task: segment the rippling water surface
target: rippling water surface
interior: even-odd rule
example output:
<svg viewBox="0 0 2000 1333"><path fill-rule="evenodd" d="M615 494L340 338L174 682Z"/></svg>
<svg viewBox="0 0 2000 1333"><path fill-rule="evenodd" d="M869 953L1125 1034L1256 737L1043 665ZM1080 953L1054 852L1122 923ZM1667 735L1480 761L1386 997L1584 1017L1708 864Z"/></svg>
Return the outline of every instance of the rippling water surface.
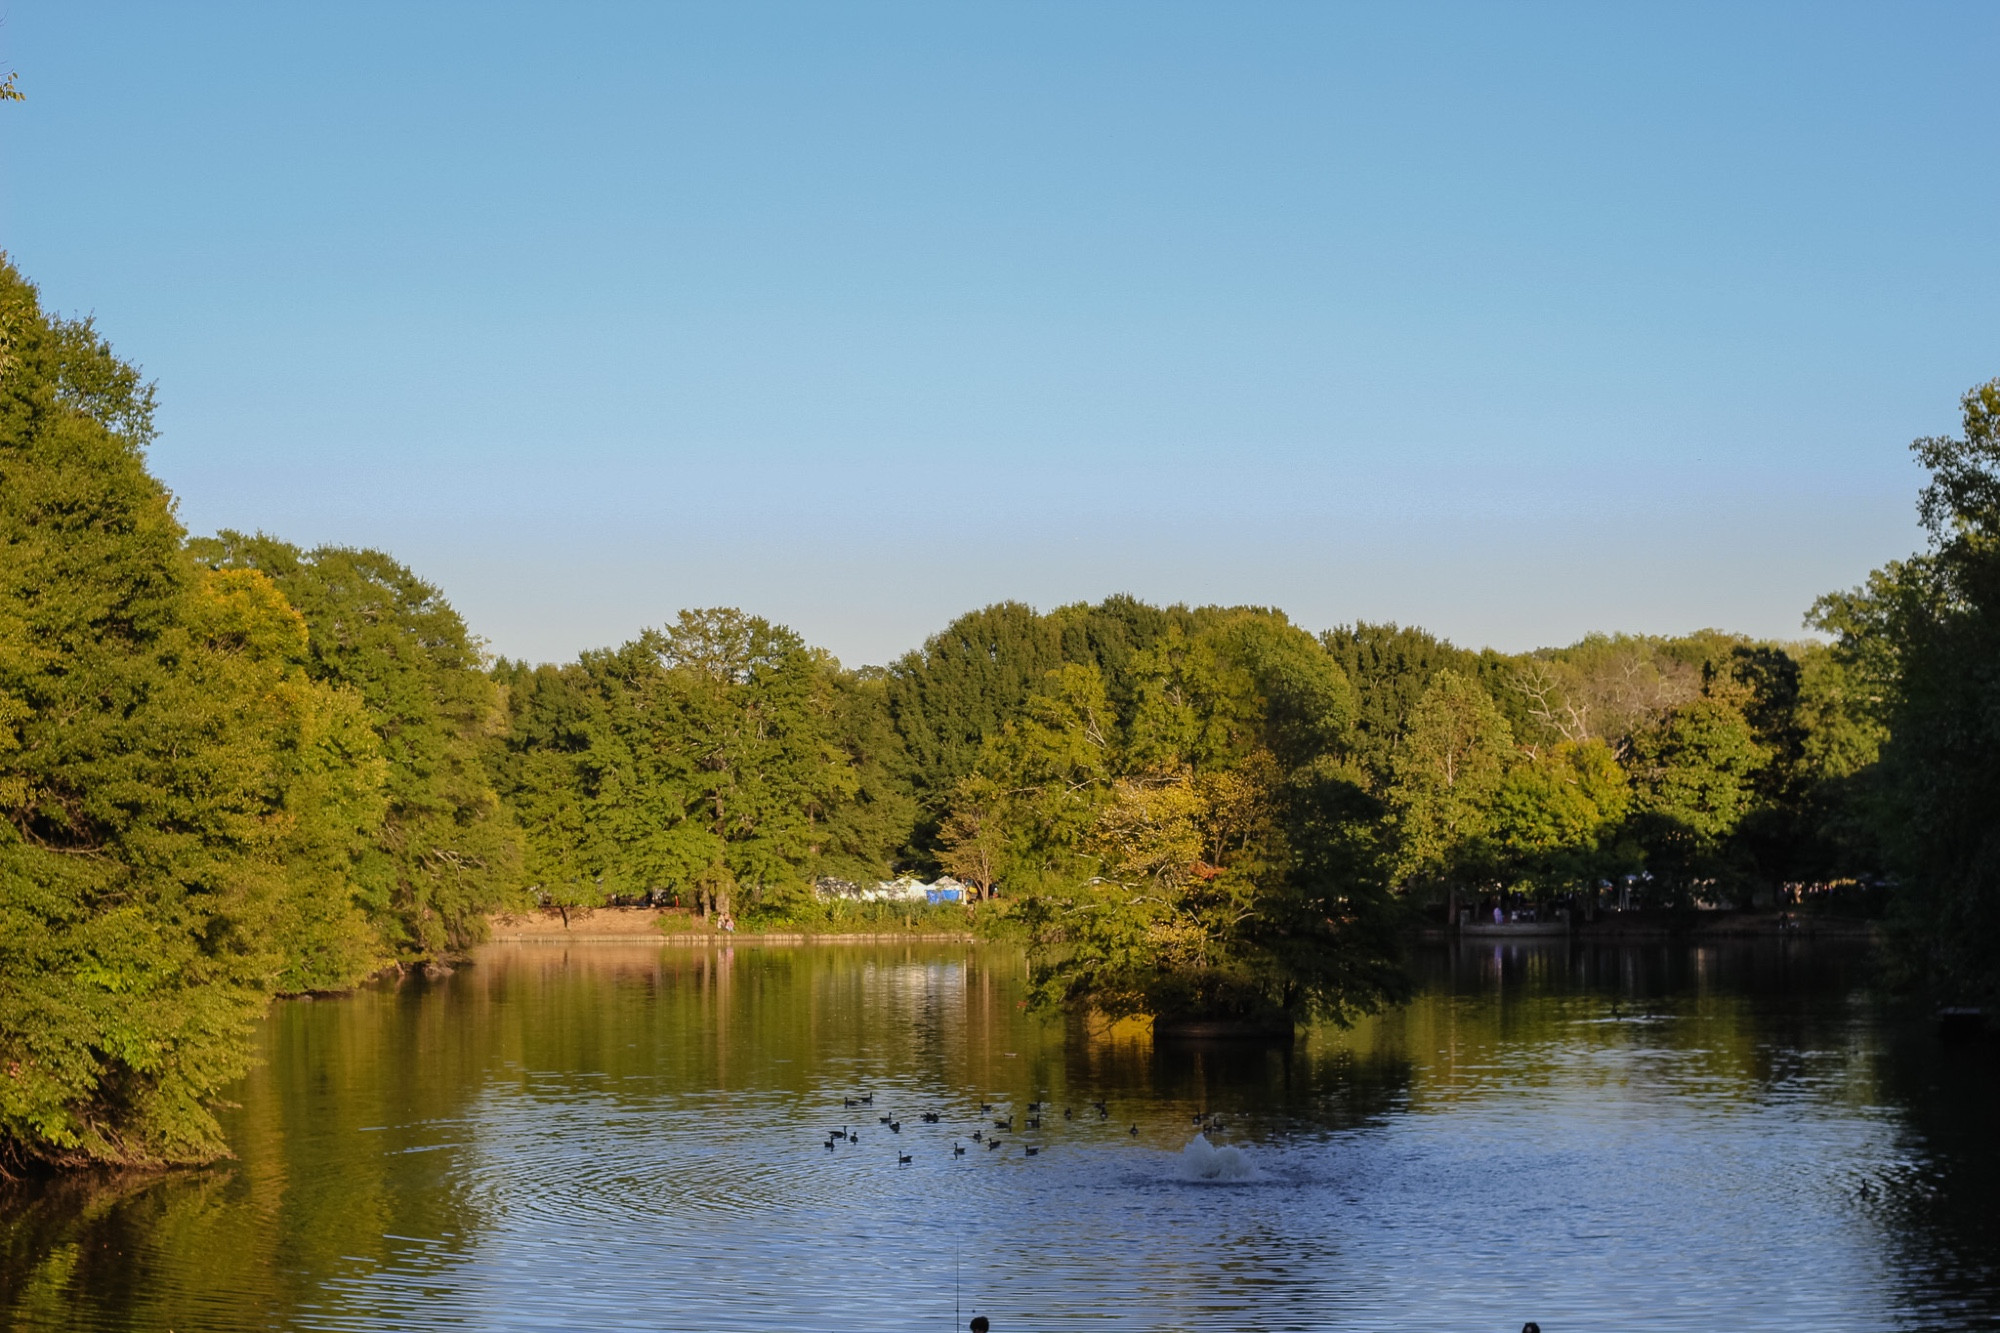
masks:
<svg viewBox="0 0 2000 1333"><path fill-rule="evenodd" d="M228 1123L237 1160L217 1169L156 1179L73 1182L0 1194L0 1324L17 1329L950 1329L979 1312L1011 1330L1254 1329L1565 1330L2000 1328L2000 1124L1991 1051L1946 1049L1866 1001L1864 957L1803 947L1446 949L1422 959L1425 990L1411 1006L1347 1032L1313 1031L1289 1049L1160 1049L1133 1034L1044 1023L1021 1010L1021 961L1009 951L952 946L494 948L447 980L278 1007L263 1034L266 1063L242 1085ZM1208 1138L1243 1151L1246 1178L1202 1180L1183 1156L1201 1115L1221 1116ZM1026 1126L1030 1101L1049 1102L1041 1129Z"/></svg>

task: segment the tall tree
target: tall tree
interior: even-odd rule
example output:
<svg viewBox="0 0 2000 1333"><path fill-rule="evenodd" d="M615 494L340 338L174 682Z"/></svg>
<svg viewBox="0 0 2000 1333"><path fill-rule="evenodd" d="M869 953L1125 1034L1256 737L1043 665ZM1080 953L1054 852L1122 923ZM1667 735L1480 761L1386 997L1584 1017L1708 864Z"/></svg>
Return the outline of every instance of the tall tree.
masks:
<svg viewBox="0 0 2000 1333"><path fill-rule="evenodd" d="M1491 839L1495 829L1495 798L1514 758L1512 730L1489 693L1475 681L1449 668L1439 670L1411 713L1390 761L1391 781L1388 797L1401 848L1400 872L1406 880L1454 888L1460 881L1481 876L1491 855Z"/></svg>
<svg viewBox="0 0 2000 1333"><path fill-rule="evenodd" d="M1313 1011L1343 1018L1396 994L1395 941L1384 925L1393 914L1367 838L1354 835L1358 774L1344 757L1353 722L1353 695L1340 669L1312 639L1271 613L1244 611L1196 613L1132 656L1127 671L1132 713L1121 726L1100 670L1076 663L1049 672L1018 720L1005 723L983 748L978 778L958 789L977 809L954 811L968 832L953 848L963 854L1000 827L1001 880L1028 932L1035 994L1042 1003L1115 1015L1145 1013L1165 1023L1214 1020L1279 1024Z"/></svg>
<svg viewBox="0 0 2000 1333"><path fill-rule="evenodd" d="M372 916L398 959L408 962L446 958L482 939L487 913L512 901L520 885L521 839L499 804L484 764L485 741L505 724L499 693L483 667L477 643L440 591L382 552L329 546L307 552L272 537L226 532L190 544L204 562L217 569L257 569L269 577L306 620L312 671L318 679L356 692L364 702L384 758L387 809L378 834L356 873Z"/></svg>
<svg viewBox="0 0 2000 1333"><path fill-rule="evenodd" d="M1638 848L1622 835L1631 800L1628 777L1608 745L1599 740L1564 741L1512 764L1492 795L1492 846L1498 878L1510 887L1543 897L1553 893L1593 890L1599 880L1635 867L1639 860Z"/></svg>
<svg viewBox="0 0 2000 1333"><path fill-rule="evenodd" d="M615 650L586 654L572 667L533 669L505 666L495 674L508 686L511 728L491 757L496 778L529 836L532 882L545 901L558 905L600 902L606 896L665 892L692 898L704 912L792 910L803 905L813 879L822 874L883 873L890 850L907 839L913 803L893 771L897 755L879 677L852 676L789 630L730 608L691 611Z"/></svg>
<svg viewBox="0 0 2000 1333"><path fill-rule="evenodd" d="M1706 695L1678 708L1633 738L1630 764L1635 787L1636 836L1646 852L1648 868L1671 903L1685 903L1699 886L1710 886L1727 897L1742 899L1751 891L1749 867L1730 840L1758 804L1757 777L1770 764L1770 752L1758 743L1755 730L1737 706L1725 698Z"/></svg>
<svg viewBox="0 0 2000 1333"><path fill-rule="evenodd" d="M1466 678L1478 675L1478 655L1459 648L1419 628L1361 622L1322 633L1321 642L1352 684L1357 700L1357 715L1352 746L1356 759L1367 768L1378 791L1386 791L1393 779L1392 757L1408 720L1440 671L1449 669Z"/></svg>
<svg viewBox="0 0 2000 1333"><path fill-rule="evenodd" d="M1963 436L1918 439L1911 448L1931 476L1919 498L1919 513L1931 541L1926 552L1876 571L1863 589L1822 598L1813 611L1817 625L1838 635L1837 652L1853 679L1880 693L1879 715L1889 732L1880 759L1879 799L1886 852L1901 881L1895 908L1897 955L1908 977L1948 995L1987 1001L2000 997L2000 950L1994 946L2000 918L2000 379L1974 387L1961 400Z"/></svg>
<svg viewBox="0 0 2000 1333"><path fill-rule="evenodd" d="M299 619L261 576L203 574L187 556L167 492L145 471L142 449L151 436L152 390L84 323L49 318L19 272L0 261L0 1172L28 1161L151 1163L203 1161L222 1150L212 1101L249 1063L249 1026L286 973L349 975L369 941L357 938L344 872L348 847L373 816L373 739L353 725L352 700L305 679ZM287 957L285 932L307 946Z"/></svg>
<svg viewBox="0 0 2000 1333"><path fill-rule="evenodd" d="M1106 702L1115 717L1128 717L1134 705L1132 664L1173 626L1188 631L1198 618L1222 613L1216 607L1193 613L1184 607L1157 608L1119 594L1097 604L1069 604L1044 614L1019 603L1001 603L963 616L891 667L885 681L888 706L902 745L905 778L916 799L918 812L910 851L918 861L935 860L941 848L941 824L958 784L975 771L984 741L1018 716L1048 672L1067 664L1094 668L1104 685Z"/></svg>

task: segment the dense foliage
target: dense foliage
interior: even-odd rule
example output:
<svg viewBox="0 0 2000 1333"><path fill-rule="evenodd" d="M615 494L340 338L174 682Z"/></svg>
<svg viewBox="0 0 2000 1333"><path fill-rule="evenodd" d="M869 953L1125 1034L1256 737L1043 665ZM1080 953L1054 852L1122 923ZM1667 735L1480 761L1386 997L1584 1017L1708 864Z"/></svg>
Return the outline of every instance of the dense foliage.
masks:
<svg viewBox="0 0 2000 1333"><path fill-rule="evenodd" d="M592 905L613 897L680 896L707 913L769 915L808 910L811 882L822 875L879 875L908 831L913 806L903 786L888 775L895 751L880 678L850 674L788 630L730 609L681 613L676 622L614 650L589 653L563 669L502 663L495 673L507 686L511 726L491 761L500 784L528 837L530 883L543 900L556 906Z"/></svg>
<svg viewBox="0 0 2000 1333"><path fill-rule="evenodd" d="M1966 996L2000 992L1992 936L2000 895L2000 381L1966 396L1964 438L1917 441L1931 548L1814 607L1831 644L1758 642L1709 630L1676 638L1601 635L1525 655L1461 649L1416 628L1355 623L1312 638L1269 608L1155 607L1124 596L1042 612L1010 602L968 614L886 669L848 670L786 628L730 608L695 611L566 665L491 664L441 592L383 553L229 533L190 541L145 465L153 392L85 323L50 317L18 272L0 268L0 1171L33 1162L195 1162L219 1151L212 1099L245 1068L248 1028L271 994L345 988L381 968L443 965L480 937L492 910L537 901L565 911L635 898L768 923L826 924L832 911L817 884L949 871L972 889L964 918L1026 939L1038 999L1073 1011L1278 1024L1313 1013L1342 1018L1397 997L1400 927L1505 903L1571 909L1775 904L1841 884L1890 891L1907 975Z"/></svg>
<svg viewBox="0 0 2000 1333"><path fill-rule="evenodd" d="M213 568L259 570L301 615L309 632L305 664L311 676L359 699L382 759L384 811L348 865L353 891L382 945L397 962L416 962L454 953L482 937L486 914L509 900L520 883L520 840L501 810L484 764L485 745L503 726L500 695L467 628L439 591L381 552L328 547L308 553L274 538L227 533L190 544L197 557ZM354 973L329 959L292 977L290 989L334 988L351 984Z"/></svg>
<svg viewBox="0 0 2000 1333"><path fill-rule="evenodd" d="M1313 1011L1343 1017L1400 993L1389 886L1348 746L1354 719L1353 692L1344 674L1315 641L1274 612L1209 610L1170 620L1158 636L1112 672L1074 662L1048 674L1018 715L987 736L974 771L956 790L946 847L955 864L990 857L996 878L1019 897L1018 915L1028 930L1036 993L1045 1002L1117 1015L1151 1014L1165 1021L1283 1022Z"/></svg>
<svg viewBox="0 0 2000 1333"><path fill-rule="evenodd" d="M1899 883L1894 912L1899 957L1910 980L1933 986L1949 997L1991 1002L2000 996L2000 770L2000 379L1975 387L1962 399L1963 438L1921 438L1911 447L1931 475L1918 509L1932 541L1927 551L1874 572L1864 587L1821 599L1814 612L1817 625L1837 635L1836 657L1877 734L1886 735L1880 764L1872 772L1850 752L1837 757L1874 808L1861 826L1878 831Z"/></svg>
<svg viewBox="0 0 2000 1333"><path fill-rule="evenodd" d="M480 767L479 728L495 692L450 609L390 562L363 552L299 553L263 539L187 544L166 491L144 469L153 391L84 323L50 318L14 269L0 266L0 1170L29 1161L159 1163L206 1160L221 1149L211 1100L246 1068L248 1028L273 992L345 988L391 961L433 961L478 932L487 911L516 887L514 840Z"/></svg>
<svg viewBox="0 0 2000 1333"><path fill-rule="evenodd" d="M0 266L0 983L0 1164L27 1158L164 1162L203 1160L220 1146L207 1101L245 1068L247 1028L282 975L307 953L340 959L349 982L364 967L372 945L342 892L346 858L379 815L384 765L355 700L305 672L306 627L266 577L250 571L204 571L188 556L166 492L146 473L140 452L151 435L152 391L85 324L51 319L13 268Z"/></svg>

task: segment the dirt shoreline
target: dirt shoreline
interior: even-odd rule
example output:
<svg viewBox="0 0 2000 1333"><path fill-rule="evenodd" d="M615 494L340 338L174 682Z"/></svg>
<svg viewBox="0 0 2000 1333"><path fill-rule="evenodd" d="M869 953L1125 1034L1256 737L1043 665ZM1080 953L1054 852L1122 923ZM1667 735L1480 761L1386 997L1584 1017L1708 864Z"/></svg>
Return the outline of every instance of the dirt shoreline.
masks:
<svg viewBox="0 0 2000 1333"><path fill-rule="evenodd" d="M691 929L692 917L665 909L608 907L571 912L567 924L558 912L540 912L489 916L489 943L587 943L716 945L921 942L934 943L972 942L972 932L907 931L821 932L788 931L763 933L746 931L724 933L700 924ZM673 928L663 928L662 921L671 921Z"/></svg>

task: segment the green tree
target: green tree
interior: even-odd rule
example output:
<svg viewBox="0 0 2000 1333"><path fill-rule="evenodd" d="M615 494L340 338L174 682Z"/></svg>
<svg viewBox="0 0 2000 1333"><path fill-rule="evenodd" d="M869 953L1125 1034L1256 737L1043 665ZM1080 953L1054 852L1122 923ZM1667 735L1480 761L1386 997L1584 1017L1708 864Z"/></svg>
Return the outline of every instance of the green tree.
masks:
<svg viewBox="0 0 2000 1333"><path fill-rule="evenodd" d="M786 629L730 608L682 612L673 623L614 650L586 654L569 668L502 667L495 674L508 687L510 730L489 756L496 779L529 838L532 881L545 901L560 907L652 893L686 895L705 912L797 913L809 903L811 881L821 874L882 873L890 848L906 842L914 803L893 772L898 756L880 678L851 675Z"/></svg>
<svg viewBox="0 0 2000 1333"><path fill-rule="evenodd" d="M1676 709L1632 739L1630 766L1634 782L1635 833L1646 853L1649 870L1673 902L1682 902L1700 887L1711 886L1730 898L1745 894L1747 869L1731 854L1729 840L1758 803L1757 778L1770 762L1770 752L1758 743L1754 729L1740 709L1724 699L1706 695Z"/></svg>
<svg viewBox="0 0 2000 1333"><path fill-rule="evenodd" d="M948 792L975 769L984 740L1015 714L1045 674L1063 664L1062 634L1054 624L1024 604L1009 601L962 616L891 667L885 686L892 719L905 747L914 793L935 820Z"/></svg>
<svg viewBox="0 0 2000 1333"><path fill-rule="evenodd" d="M1122 719L1133 710L1134 663L1174 625L1187 631L1202 614L1179 606L1161 609L1120 594L1095 605L1073 603L1043 614L1019 603L1001 603L963 616L888 669L885 684L890 713L901 743L902 777L918 802L910 854L918 862L935 862L942 847L941 824L958 783L976 770L985 740L1019 715L1047 672L1067 664L1091 667L1099 673L1111 713Z"/></svg>
<svg viewBox="0 0 2000 1333"><path fill-rule="evenodd" d="M1344 675L1314 640L1269 612L1207 610L1167 625L1153 645L1134 652L1124 673L1130 713L1123 726L1100 670L1076 663L1049 672L1020 717L986 740L976 781L960 784L964 827L1004 849L1001 879L1029 936L1033 992L1040 1003L1113 1015L1148 1014L1165 1023L1222 1019L1255 1024L1283 1023L1312 1012L1344 1018L1397 994L1396 944L1385 924L1393 914L1369 838L1356 835L1360 776L1344 752L1353 724L1353 697Z"/></svg>
<svg viewBox="0 0 2000 1333"><path fill-rule="evenodd" d="M664 665L671 722L655 742L671 748L689 798L684 826L707 855L706 864L690 865L713 910L728 913L737 884L748 890L751 907L777 906L804 893L829 807L857 793L857 776L833 725L835 703L822 663L791 630L730 609L682 612L674 624L641 640Z"/></svg>
<svg viewBox="0 0 2000 1333"><path fill-rule="evenodd" d="M1356 721L1352 747L1354 758L1366 768L1377 792L1386 792L1394 780L1393 757L1410 716L1440 671L1448 669L1463 677L1475 678L1480 674L1481 656L1457 647L1417 627L1359 622L1324 632L1320 641L1351 683L1356 696Z"/></svg>
<svg viewBox="0 0 2000 1333"><path fill-rule="evenodd" d="M1517 889L1543 898L1558 892L1591 891L1599 880L1632 868L1638 861L1637 848L1621 836L1631 803L1628 777L1607 744L1598 740L1561 742L1508 768L1492 797L1492 841L1500 879Z"/></svg>
<svg viewBox="0 0 2000 1333"><path fill-rule="evenodd" d="M2000 950L1993 946L2000 912L2000 650L2000 379L1974 387L1961 400L1963 436L1918 439L1911 448L1931 476L1919 498L1919 513L1931 541L1928 551L1874 572L1863 589L1820 599L1813 622L1837 635L1836 654L1849 680L1880 701L1873 713L1887 728L1876 782L1878 818L1885 853L1900 882L1894 909L1896 956L1907 979L1946 994L1989 1002L2000 995Z"/></svg>
<svg viewBox="0 0 2000 1333"><path fill-rule="evenodd" d="M1438 671L1411 713L1391 759L1388 799L1399 842L1399 874L1407 883L1443 885L1452 895L1463 881L1485 877L1492 854L1491 842L1496 826L1495 800L1514 756L1512 730L1489 693L1475 681L1449 668Z"/></svg>
<svg viewBox="0 0 2000 1333"><path fill-rule="evenodd" d="M226 532L190 544L200 559L216 569L256 569L267 575L306 620L311 669L316 678L360 695L384 757L386 810L377 835L354 872L368 910L396 959L408 963L449 958L483 938L487 913L514 901L521 881L521 840L499 803L485 766L484 747L505 723L498 690L485 671L476 641L440 591L382 552L325 546L309 553L272 537Z"/></svg>
<svg viewBox="0 0 2000 1333"><path fill-rule="evenodd" d="M203 573L188 557L168 494L144 469L154 394L86 323L49 318L18 271L0 262L0 1171L29 1161L155 1163L204 1161L222 1151L212 1100L249 1063L249 1027L276 986L333 974L347 981L371 951L344 880L349 850L375 816L379 778L372 738L355 725L353 699L306 678L300 620L261 576Z"/></svg>
<svg viewBox="0 0 2000 1333"><path fill-rule="evenodd" d="M889 875L910 842L920 812L909 776L908 755L890 709L888 673L876 667L847 672L829 654L815 654L819 669L830 690L832 709L828 724L854 778L851 792L843 780L830 788L831 795L810 805L815 873L846 879L868 879Z"/></svg>

